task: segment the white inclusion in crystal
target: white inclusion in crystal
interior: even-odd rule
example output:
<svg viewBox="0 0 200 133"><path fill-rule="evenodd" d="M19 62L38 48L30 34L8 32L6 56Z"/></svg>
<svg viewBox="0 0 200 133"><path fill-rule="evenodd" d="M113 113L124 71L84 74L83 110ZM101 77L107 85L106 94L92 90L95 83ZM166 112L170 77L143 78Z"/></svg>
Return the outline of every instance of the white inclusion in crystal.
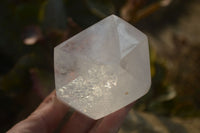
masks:
<svg viewBox="0 0 200 133"><path fill-rule="evenodd" d="M82 98L87 98L92 101L93 97L101 97L104 91L105 92L110 90L107 90L117 85L117 75L108 75L108 71L113 70L109 67L100 65L95 65L90 69L89 68L88 73L85 73L84 76L80 76L70 82L69 83L58 90L58 94L62 94L62 97L65 97L65 95L63 95L64 91L70 93L68 94L72 94L73 96L78 98L79 96ZM80 89L81 88L83 89Z"/></svg>
<svg viewBox="0 0 200 133"><path fill-rule="evenodd" d="M136 100L145 94L149 90L151 82L150 71L149 54L148 41L146 35L145 35L134 27L115 15L112 15L83 31L66 41L55 47L54 52L55 81L57 97L62 101L78 111L94 119L98 119L118 110Z"/></svg>

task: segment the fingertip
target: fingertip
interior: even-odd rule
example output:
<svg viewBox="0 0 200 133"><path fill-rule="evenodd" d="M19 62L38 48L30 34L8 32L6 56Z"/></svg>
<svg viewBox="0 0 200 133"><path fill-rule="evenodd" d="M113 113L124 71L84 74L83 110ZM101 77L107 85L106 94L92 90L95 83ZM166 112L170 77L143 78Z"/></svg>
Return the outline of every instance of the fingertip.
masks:
<svg viewBox="0 0 200 133"><path fill-rule="evenodd" d="M124 119L134 104L135 103L132 103L119 110L107 116L102 119L98 120L94 126L91 130L90 133L108 133L106 132L112 133L116 133L120 127Z"/></svg>
<svg viewBox="0 0 200 133"><path fill-rule="evenodd" d="M78 112L75 112L63 127L61 131L61 133L84 133L88 132L96 121Z"/></svg>

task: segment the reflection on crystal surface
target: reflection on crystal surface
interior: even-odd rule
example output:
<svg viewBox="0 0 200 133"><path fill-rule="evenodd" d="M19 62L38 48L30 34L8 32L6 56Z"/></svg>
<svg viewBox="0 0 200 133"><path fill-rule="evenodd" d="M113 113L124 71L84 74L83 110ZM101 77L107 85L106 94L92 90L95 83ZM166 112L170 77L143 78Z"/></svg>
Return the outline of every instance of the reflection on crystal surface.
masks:
<svg viewBox="0 0 200 133"><path fill-rule="evenodd" d="M57 95L60 100L86 115L94 119L98 119L115 111L127 105L142 96L148 91L151 82L150 75L149 54L147 37L138 30L117 16L111 15L101 21L78 34L70 39L55 47L54 54L55 78Z"/></svg>

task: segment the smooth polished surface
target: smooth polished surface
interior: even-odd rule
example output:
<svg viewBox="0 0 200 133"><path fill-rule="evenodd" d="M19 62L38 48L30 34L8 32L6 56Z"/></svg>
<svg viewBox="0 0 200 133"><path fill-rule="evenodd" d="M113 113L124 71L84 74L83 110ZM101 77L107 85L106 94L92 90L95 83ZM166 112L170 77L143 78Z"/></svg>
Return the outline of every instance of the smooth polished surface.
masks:
<svg viewBox="0 0 200 133"><path fill-rule="evenodd" d="M83 31L54 48L54 59L55 79L57 96L61 101L82 113L94 119L98 119L118 110L123 107L136 100L148 92L151 83L148 41L146 35L141 32L134 27L115 15L112 15Z"/></svg>

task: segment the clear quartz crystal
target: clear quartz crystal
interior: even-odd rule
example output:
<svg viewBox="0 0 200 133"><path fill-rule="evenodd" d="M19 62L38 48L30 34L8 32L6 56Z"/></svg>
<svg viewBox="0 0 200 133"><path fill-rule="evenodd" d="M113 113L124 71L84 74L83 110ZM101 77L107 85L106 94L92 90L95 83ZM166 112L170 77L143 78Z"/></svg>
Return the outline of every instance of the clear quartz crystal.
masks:
<svg viewBox="0 0 200 133"><path fill-rule="evenodd" d="M148 41L146 35L131 25L115 15L112 15L97 23L57 46L54 50L54 56L55 78L57 97L63 102L78 111L94 119L98 119L118 110L123 107L131 103L147 93L150 87L151 82Z"/></svg>

